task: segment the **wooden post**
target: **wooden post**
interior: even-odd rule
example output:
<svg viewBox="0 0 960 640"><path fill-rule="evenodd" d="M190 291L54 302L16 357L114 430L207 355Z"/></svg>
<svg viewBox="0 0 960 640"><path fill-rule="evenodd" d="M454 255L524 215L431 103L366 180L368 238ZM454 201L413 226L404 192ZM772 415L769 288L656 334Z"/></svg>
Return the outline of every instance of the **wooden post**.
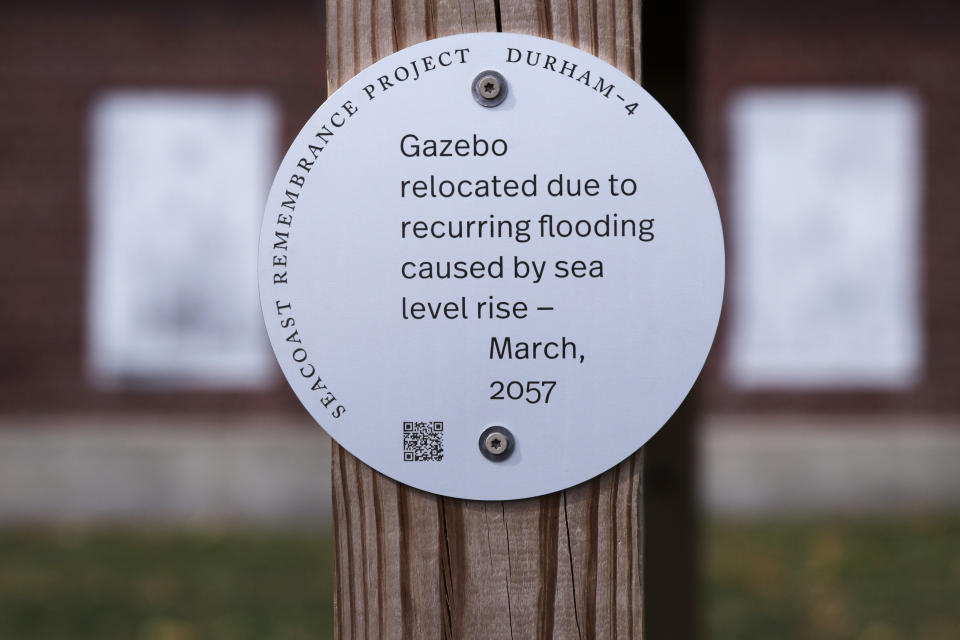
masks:
<svg viewBox="0 0 960 640"><path fill-rule="evenodd" d="M404 486L377 472L334 444L332 465L335 544L335 612L337 637L342 640L402 638L420 640L433 639L566 638L639 639L643 636L642 450L597 478L567 490L534 499L499 502L466 501L440 497ZM572 0L565 2L507 0L327 0L326 9L328 84L330 92L364 68L394 51L431 38L466 32L500 30L538 35L568 43L600 57L638 80L640 65L640 15L637 0Z"/></svg>

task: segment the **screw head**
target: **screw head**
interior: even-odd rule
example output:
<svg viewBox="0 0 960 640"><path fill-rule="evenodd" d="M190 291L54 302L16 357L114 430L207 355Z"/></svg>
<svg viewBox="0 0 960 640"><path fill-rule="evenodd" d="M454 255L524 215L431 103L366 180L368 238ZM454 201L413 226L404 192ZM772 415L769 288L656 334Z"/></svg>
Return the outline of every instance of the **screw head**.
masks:
<svg viewBox="0 0 960 640"><path fill-rule="evenodd" d="M487 435L484 441L484 446L487 451L488 452L494 455L501 455L506 449L507 445L505 437L499 433L495 432Z"/></svg>
<svg viewBox="0 0 960 640"><path fill-rule="evenodd" d="M512 433L504 427L500 426L493 426L484 430L481 434L479 440L479 446L481 454L488 459L497 462L505 460L512 454L514 447L514 439Z"/></svg>
<svg viewBox="0 0 960 640"><path fill-rule="evenodd" d="M499 94L501 89L500 82L498 78L492 75L484 75L479 81L479 89L484 98L491 99L496 98Z"/></svg>
<svg viewBox="0 0 960 640"><path fill-rule="evenodd" d="M486 70L477 75L472 84L472 93L476 101L483 106L488 107L493 107L501 104L506 97L507 93L507 84L505 78L498 72L491 70Z"/></svg>

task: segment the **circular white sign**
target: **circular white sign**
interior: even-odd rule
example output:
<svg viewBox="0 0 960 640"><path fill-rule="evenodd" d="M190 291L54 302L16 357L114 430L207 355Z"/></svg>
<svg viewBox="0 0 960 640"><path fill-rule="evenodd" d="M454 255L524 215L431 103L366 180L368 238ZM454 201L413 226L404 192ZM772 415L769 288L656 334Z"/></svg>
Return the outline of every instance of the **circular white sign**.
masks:
<svg viewBox="0 0 960 640"><path fill-rule="evenodd" d="M484 33L440 38L410 47L371 65L333 94L308 121L283 159L266 206L260 244L259 281L266 328L283 373L308 411L343 447L374 468L399 481L430 492L468 499L516 499L552 492L584 481L617 464L645 443L677 409L698 376L713 341L723 296L724 254L720 221L712 189L694 150L668 114L632 79L598 58L551 40L515 34Z"/></svg>

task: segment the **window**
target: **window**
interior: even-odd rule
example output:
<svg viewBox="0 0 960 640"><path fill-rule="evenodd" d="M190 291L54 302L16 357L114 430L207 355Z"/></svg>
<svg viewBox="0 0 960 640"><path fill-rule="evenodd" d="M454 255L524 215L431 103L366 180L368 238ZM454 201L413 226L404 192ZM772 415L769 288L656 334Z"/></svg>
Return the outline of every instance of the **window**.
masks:
<svg viewBox="0 0 960 640"><path fill-rule="evenodd" d="M93 104L91 117L90 210L91 238L88 301L88 361L95 384L110 387L202 388L207 387L257 387L269 382L274 366L260 318L256 282L256 258L259 221L276 160L277 111L271 101L260 95L130 91L107 94Z"/></svg>
<svg viewBox="0 0 960 640"><path fill-rule="evenodd" d="M921 312L918 292L921 164L921 110L915 95L901 90L754 90L735 97L729 111L732 155L732 214L729 229L733 252L731 324L728 366L733 383L743 388L903 388L915 383L922 363Z"/></svg>

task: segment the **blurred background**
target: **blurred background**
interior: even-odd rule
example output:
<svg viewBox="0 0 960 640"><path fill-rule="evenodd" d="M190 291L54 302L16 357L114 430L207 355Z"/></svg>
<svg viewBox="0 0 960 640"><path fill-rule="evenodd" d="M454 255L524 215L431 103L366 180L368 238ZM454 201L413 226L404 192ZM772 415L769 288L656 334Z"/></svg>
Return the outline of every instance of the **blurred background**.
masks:
<svg viewBox="0 0 960 640"><path fill-rule="evenodd" d="M282 380L262 330L255 285L256 241L263 201L279 156L326 94L322 3L299 1L38 2L0 7L0 638L332 638L329 439L310 421ZM649 1L643 3L644 83L688 132L714 183L724 221L729 260L725 310L714 351L685 414L650 443L651 490L687 519L681 533L692 581L682 592L703 639L960 639L960 180L960 3L951 0ZM677 567L652 536L646 543L652 562Z"/></svg>

